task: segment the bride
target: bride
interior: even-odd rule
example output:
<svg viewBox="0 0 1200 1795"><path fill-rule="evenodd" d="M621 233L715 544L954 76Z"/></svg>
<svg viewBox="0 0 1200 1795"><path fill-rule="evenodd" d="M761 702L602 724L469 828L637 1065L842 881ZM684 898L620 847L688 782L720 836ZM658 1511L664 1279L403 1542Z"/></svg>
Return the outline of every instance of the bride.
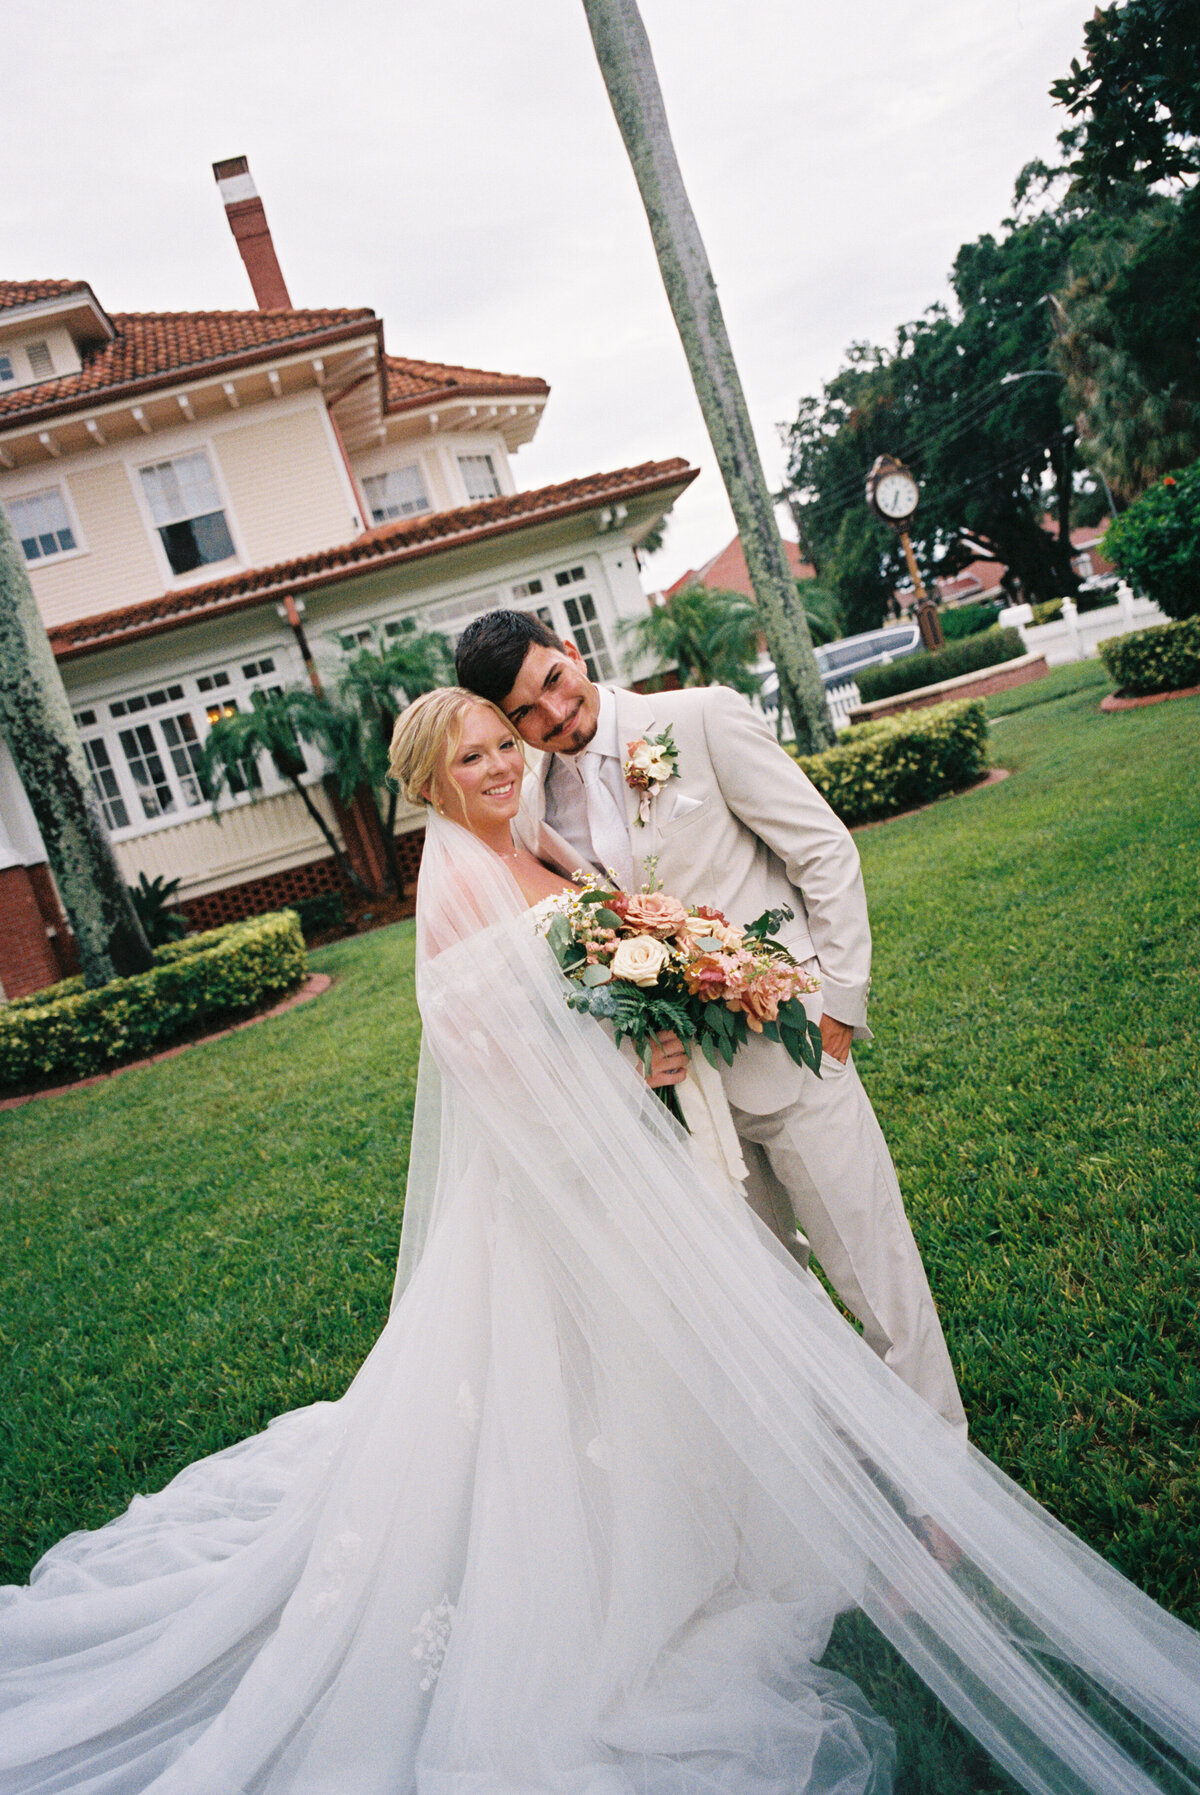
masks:
<svg viewBox="0 0 1200 1795"><path fill-rule="evenodd" d="M385 1330L342 1400L288 1413L261 1434L195 1465L98 1532L68 1536L0 1604L0 1793L204 1795L876 1795L892 1786L893 1734L852 1683L820 1664L836 1615L854 1607L1021 1786L1048 1794L1200 1789L1200 1650L1195 1639L1016 1489L889 1373L743 1203L726 1167L701 1152L593 1021L574 1012L532 909L563 886L512 833L523 770L521 748L500 711L454 688L417 701L398 725L392 769L431 808L418 899L418 993L425 1033L397 1302ZM913 1776L933 1775L937 1736Z"/></svg>

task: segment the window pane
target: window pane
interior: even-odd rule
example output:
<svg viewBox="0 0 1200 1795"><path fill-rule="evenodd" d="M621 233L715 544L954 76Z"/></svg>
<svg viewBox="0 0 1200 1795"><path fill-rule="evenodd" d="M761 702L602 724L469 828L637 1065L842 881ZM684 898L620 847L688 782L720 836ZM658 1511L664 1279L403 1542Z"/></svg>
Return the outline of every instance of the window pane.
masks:
<svg viewBox="0 0 1200 1795"><path fill-rule="evenodd" d="M50 557L76 547L61 490L55 488L8 501L7 509L12 527L21 544L27 562Z"/></svg>
<svg viewBox="0 0 1200 1795"><path fill-rule="evenodd" d="M222 511L161 527L159 533L172 570L177 574L233 557L235 551Z"/></svg>
<svg viewBox="0 0 1200 1795"><path fill-rule="evenodd" d="M106 744L102 739L83 741L85 757L92 775L92 783L107 825L110 829L125 828L129 823L128 813L112 766Z"/></svg>
<svg viewBox="0 0 1200 1795"><path fill-rule="evenodd" d="M145 816L151 819L175 810L176 804L152 731L147 723L119 732L120 743L136 785Z"/></svg>
<svg viewBox="0 0 1200 1795"><path fill-rule="evenodd" d="M431 508L418 465L407 465L363 480L364 492L370 507L373 522L378 523L427 511Z"/></svg>
<svg viewBox="0 0 1200 1795"><path fill-rule="evenodd" d="M499 496L500 490L491 455L470 455L459 457L459 465L463 475L468 500L477 501Z"/></svg>
<svg viewBox="0 0 1200 1795"><path fill-rule="evenodd" d="M221 503L206 453L199 451L143 468L141 476L154 521L158 528L221 510Z"/></svg>
<svg viewBox="0 0 1200 1795"><path fill-rule="evenodd" d="M0 383L15 381L15 376L10 356L0 356Z"/></svg>
<svg viewBox="0 0 1200 1795"><path fill-rule="evenodd" d="M181 789L185 804L190 807L197 807L206 797L200 778L202 751L193 720L188 713L173 717L166 717L161 720L161 727Z"/></svg>
<svg viewBox="0 0 1200 1795"><path fill-rule="evenodd" d="M564 600L564 609L575 643L585 660L590 679L607 680L614 676L613 663L592 596L585 593L574 595Z"/></svg>

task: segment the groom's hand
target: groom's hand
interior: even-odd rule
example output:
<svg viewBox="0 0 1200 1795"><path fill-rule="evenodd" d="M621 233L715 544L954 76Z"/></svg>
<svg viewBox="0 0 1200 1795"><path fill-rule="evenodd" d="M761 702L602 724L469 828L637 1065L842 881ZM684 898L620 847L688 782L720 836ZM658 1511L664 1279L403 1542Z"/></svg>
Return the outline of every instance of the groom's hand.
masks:
<svg viewBox="0 0 1200 1795"><path fill-rule="evenodd" d="M663 1031L651 1044L651 1067L644 1077L651 1088L676 1085L687 1076L688 1063L687 1054L679 1037L672 1031Z"/></svg>
<svg viewBox="0 0 1200 1795"><path fill-rule="evenodd" d="M841 1064L845 1064L853 1041L853 1027L828 1015L822 1015L819 1025L824 1053L835 1059Z"/></svg>

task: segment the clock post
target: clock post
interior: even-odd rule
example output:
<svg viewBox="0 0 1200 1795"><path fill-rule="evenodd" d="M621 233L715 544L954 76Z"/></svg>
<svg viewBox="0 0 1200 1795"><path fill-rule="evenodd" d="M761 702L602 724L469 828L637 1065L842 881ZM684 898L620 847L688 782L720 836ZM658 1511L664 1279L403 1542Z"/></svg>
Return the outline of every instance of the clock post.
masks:
<svg viewBox="0 0 1200 1795"><path fill-rule="evenodd" d="M866 501L877 517L897 532L915 591L915 616L924 646L931 651L946 644L936 600L929 595L922 579L912 547L908 528L919 499L919 489L916 479L905 465L893 457L880 455L867 476Z"/></svg>

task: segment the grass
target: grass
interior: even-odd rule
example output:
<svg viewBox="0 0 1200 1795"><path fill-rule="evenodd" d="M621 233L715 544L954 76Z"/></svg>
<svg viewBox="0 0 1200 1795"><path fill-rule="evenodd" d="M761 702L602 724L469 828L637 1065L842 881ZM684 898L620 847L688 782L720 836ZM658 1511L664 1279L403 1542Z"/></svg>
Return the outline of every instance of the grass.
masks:
<svg viewBox="0 0 1200 1795"><path fill-rule="evenodd" d="M892 1146L961 1380L976 1445L1155 1598L1196 1623L1200 1500L1193 1449L1200 1404L1197 1223L1200 966L1198 699L1101 716L1102 670L1088 662L988 702L1006 705L994 752L1013 777L859 835L876 939L872 1042L856 1055ZM384 1320L398 1234L418 1033L411 1000L411 925L400 925L314 955L339 981L328 995L279 1019L88 1091L0 1114L7 1194L0 1209L0 1289L6 1437L0 1472L0 1579L23 1577L37 1553L71 1527L95 1525L190 1460L262 1425L276 1411L342 1391ZM1008 1787L933 1709L907 1673L846 1617L833 1654L897 1720L912 1795Z"/></svg>
<svg viewBox="0 0 1200 1795"><path fill-rule="evenodd" d="M986 700L988 716L993 720L1013 715L1081 691L1111 687L1111 682L1102 663L1097 658L1053 668L1040 679L990 695Z"/></svg>

